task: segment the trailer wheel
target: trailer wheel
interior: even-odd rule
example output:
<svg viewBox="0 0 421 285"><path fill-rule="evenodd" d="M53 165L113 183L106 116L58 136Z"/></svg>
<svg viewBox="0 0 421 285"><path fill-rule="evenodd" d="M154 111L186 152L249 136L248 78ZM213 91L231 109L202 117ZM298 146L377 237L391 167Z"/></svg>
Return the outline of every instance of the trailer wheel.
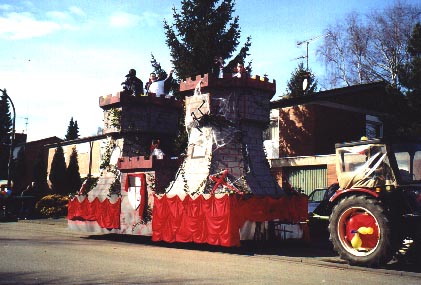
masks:
<svg viewBox="0 0 421 285"><path fill-rule="evenodd" d="M379 201L370 197L352 195L341 200L334 208L329 220L329 226L330 238L335 249L342 259L346 260L352 265L375 266L387 263L393 257L394 249L391 234L391 226L384 210Z"/></svg>

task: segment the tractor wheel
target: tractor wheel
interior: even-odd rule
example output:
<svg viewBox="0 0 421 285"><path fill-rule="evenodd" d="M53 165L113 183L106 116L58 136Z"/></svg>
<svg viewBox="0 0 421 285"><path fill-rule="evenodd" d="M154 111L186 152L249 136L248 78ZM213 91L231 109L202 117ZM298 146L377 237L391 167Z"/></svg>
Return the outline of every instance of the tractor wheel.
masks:
<svg viewBox="0 0 421 285"><path fill-rule="evenodd" d="M365 196L352 196L343 198L334 208L329 220L329 226L330 238L335 249L343 260L347 260L351 265L376 266L387 263L393 257L394 249L391 233L391 227L390 222L387 217L385 211L378 200Z"/></svg>

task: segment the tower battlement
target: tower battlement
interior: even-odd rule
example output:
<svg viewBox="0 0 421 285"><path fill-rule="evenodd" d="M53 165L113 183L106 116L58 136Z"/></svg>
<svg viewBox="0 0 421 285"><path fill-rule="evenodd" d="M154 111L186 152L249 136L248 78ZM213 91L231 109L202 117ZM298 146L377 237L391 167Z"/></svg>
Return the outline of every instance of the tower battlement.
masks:
<svg viewBox="0 0 421 285"><path fill-rule="evenodd" d="M270 92L273 96L276 92L276 81L270 82L267 77L261 77L257 75L250 77L239 78L233 77L229 74L223 78L216 78L209 74L205 74L203 75L199 75L187 78L180 82L180 92L190 91L195 89L198 83L201 82L201 88L247 88L258 89L264 92Z"/></svg>
<svg viewBox="0 0 421 285"><path fill-rule="evenodd" d="M104 111L104 133L119 131L123 131L146 133L169 134L176 135L177 127L178 117L183 107L183 102L172 97L150 95L146 96L133 96L129 91L121 91L113 95L111 94L99 97L99 105Z"/></svg>
<svg viewBox="0 0 421 285"><path fill-rule="evenodd" d="M154 94L150 94L146 96L133 96L130 92L126 91L121 91L114 94L110 94L99 97L99 105L102 109L112 107L119 103L138 104L143 104L141 105L149 104L175 107L176 108L181 108L183 103L175 99L173 96L167 97L164 95L157 96Z"/></svg>

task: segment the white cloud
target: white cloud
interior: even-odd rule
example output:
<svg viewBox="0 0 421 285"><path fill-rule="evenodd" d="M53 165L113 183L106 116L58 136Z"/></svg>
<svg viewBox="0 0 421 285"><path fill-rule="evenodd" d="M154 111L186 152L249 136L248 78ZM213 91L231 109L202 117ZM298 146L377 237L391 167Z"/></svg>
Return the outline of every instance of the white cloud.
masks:
<svg viewBox="0 0 421 285"><path fill-rule="evenodd" d="M49 20L42 20L36 17L31 12L9 12L0 17L0 38L4 39L15 40L26 39L45 36L61 30L77 30L78 28L74 24L75 22L73 16L85 15L82 10L74 6L70 7L68 12L58 11L55 10L46 12L45 15ZM8 5L0 5L0 10L11 10L12 7L2 7Z"/></svg>
<svg viewBox="0 0 421 285"><path fill-rule="evenodd" d="M142 23L146 24L148 26L154 26L159 22L160 24L163 20L161 15L151 12L145 11L147 12L142 13L141 19Z"/></svg>
<svg viewBox="0 0 421 285"><path fill-rule="evenodd" d="M140 17L134 14L132 14L124 12L115 12L110 18L110 25L114 27L131 27L137 25L140 20Z"/></svg>
<svg viewBox="0 0 421 285"><path fill-rule="evenodd" d="M86 16L85 12L81 9L80 8L75 6L71 6L70 8L69 6L69 11L73 14L78 16L82 16L82 17Z"/></svg>
<svg viewBox="0 0 421 285"><path fill-rule="evenodd" d="M0 10L7 11L12 10L12 6L8 4L1 4L0 6Z"/></svg>
<svg viewBox="0 0 421 285"><path fill-rule="evenodd" d="M52 19L60 20L61 21L66 20L70 20L71 18L71 17L68 13L59 11L50 11L45 14Z"/></svg>
<svg viewBox="0 0 421 285"><path fill-rule="evenodd" d="M25 13L10 13L5 17L0 17L0 38L16 40L17 39L23 39L43 36L52 33L61 29L61 27L59 24L49 21L44 21L36 20L31 13L23 12Z"/></svg>
<svg viewBox="0 0 421 285"><path fill-rule="evenodd" d="M153 27L151 26L156 26L157 23L162 20L162 16L158 14L151 12L145 11L147 12L144 12L140 15L132 14L124 12L115 12L110 18L110 25L114 27L132 27L138 25L146 26Z"/></svg>

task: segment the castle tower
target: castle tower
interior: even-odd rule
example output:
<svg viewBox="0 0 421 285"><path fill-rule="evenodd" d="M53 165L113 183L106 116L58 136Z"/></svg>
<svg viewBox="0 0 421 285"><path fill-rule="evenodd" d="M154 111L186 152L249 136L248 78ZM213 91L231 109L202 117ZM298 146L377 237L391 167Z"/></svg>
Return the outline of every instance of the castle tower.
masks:
<svg viewBox="0 0 421 285"><path fill-rule="evenodd" d="M186 97L186 112L185 123L189 136L187 154L175 180L167 190L167 194L180 196L213 193L251 193L257 196L270 196L275 197L283 195L282 190L270 173L269 165L263 149L263 132L269 123L270 108L269 103L276 91L276 82L271 83L265 78L256 77L252 78L215 78L207 74L194 78L190 78L180 83L180 90Z"/></svg>
<svg viewBox="0 0 421 285"><path fill-rule="evenodd" d="M96 231L113 232L125 234L152 235L151 211L153 207L154 193L160 193L171 181L180 164L179 159L172 159L172 144L178 132L178 120L182 107L182 102L170 97L149 95L145 96L133 96L130 92L122 91L115 94L99 97L99 105L104 111L104 137L101 141L101 175L87 195L79 195L69 203L69 228L86 231ZM152 141L159 140L159 148L166 154L158 157L152 155L151 151Z"/></svg>
<svg viewBox="0 0 421 285"><path fill-rule="evenodd" d="M112 95L107 95L99 98L99 105L104 111L104 134L119 135L124 138L124 143L121 156L125 157L146 156L150 156L150 148L152 140L156 139L160 139L160 146L168 156L172 149L171 144L176 136L178 129L178 118L180 114L182 106L182 102L177 100L173 97L168 98L164 96L156 97L155 95L143 96L133 96L129 91L122 91Z"/></svg>

